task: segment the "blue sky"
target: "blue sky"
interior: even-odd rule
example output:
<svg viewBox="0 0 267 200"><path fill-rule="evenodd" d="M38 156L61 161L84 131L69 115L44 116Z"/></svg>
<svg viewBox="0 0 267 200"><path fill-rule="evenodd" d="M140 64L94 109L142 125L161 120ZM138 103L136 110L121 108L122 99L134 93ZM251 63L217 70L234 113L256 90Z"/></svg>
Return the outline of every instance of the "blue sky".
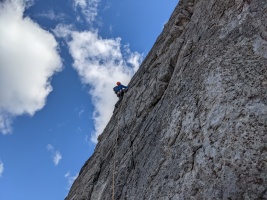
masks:
<svg viewBox="0 0 267 200"><path fill-rule="evenodd" d="M0 2L0 133L0 200L53 200L64 199L73 181L84 163L93 153L98 136L102 131L110 118L117 98L113 93L112 89L118 80L127 85L133 75L161 32L178 2L177 0L151 0L147 1L139 0L57 0L5 0Z"/></svg>

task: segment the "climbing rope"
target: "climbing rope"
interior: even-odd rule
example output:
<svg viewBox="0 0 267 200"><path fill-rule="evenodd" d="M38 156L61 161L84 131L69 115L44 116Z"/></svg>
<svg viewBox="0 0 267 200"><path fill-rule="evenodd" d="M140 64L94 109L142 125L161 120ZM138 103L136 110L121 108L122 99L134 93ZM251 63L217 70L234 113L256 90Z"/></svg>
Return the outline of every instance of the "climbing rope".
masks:
<svg viewBox="0 0 267 200"><path fill-rule="evenodd" d="M116 134L116 140L114 154L113 169L113 177L112 192L112 200L115 200L115 173L116 169L115 171L116 167L116 156L117 146L118 136L120 124L120 120L119 118L117 119L118 123Z"/></svg>

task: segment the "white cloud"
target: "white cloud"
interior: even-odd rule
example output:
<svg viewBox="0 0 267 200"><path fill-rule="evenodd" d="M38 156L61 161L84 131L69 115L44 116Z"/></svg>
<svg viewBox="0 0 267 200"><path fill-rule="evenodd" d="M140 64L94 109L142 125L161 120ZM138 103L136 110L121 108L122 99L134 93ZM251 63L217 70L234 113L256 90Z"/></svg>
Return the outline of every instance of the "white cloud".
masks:
<svg viewBox="0 0 267 200"><path fill-rule="evenodd" d="M81 8L80 9L83 15L88 23L91 23L96 20L95 19L98 13L98 7L100 0L73 0L75 10L77 11L77 8ZM78 19L79 21L79 18Z"/></svg>
<svg viewBox="0 0 267 200"><path fill-rule="evenodd" d="M12 130L11 124L14 117L25 114L34 115L35 112L43 108L45 104L47 96L52 90L50 83L50 79L55 72L59 71L62 67L61 60L57 51L57 43L52 34L44 30L37 24L27 17L23 19L23 13L26 6L25 1L21 0L8 0L0 3L0 87L0 131L5 134L11 132Z"/></svg>
<svg viewBox="0 0 267 200"><path fill-rule="evenodd" d="M51 152L52 152L52 156L54 165L57 166L62 158L62 157L61 153L57 150L55 150L54 146L53 146L50 144L47 145L47 150Z"/></svg>
<svg viewBox="0 0 267 200"><path fill-rule="evenodd" d="M69 190L73 183L76 179L78 177L78 173L73 176L72 177L70 172L67 172L64 177L67 178L68 182L68 186L67 190Z"/></svg>
<svg viewBox="0 0 267 200"><path fill-rule="evenodd" d="M4 165L2 161L0 161L0 177L1 177L4 171Z"/></svg>
<svg viewBox="0 0 267 200"><path fill-rule="evenodd" d="M12 128L11 126L12 120L12 116L11 116L7 113L5 113L1 107L0 105L0 132L4 133L2 134L7 134L12 132Z"/></svg>
<svg viewBox="0 0 267 200"><path fill-rule="evenodd" d="M63 176L66 178L68 178L70 176L70 172L68 172Z"/></svg>
<svg viewBox="0 0 267 200"><path fill-rule="evenodd" d="M55 28L55 34L59 37L61 36L66 38L69 48L70 53L72 56L74 61L73 66L79 74L83 83L91 86L89 93L91 96L95 109L94 116L93 116L95 127L95 131L90 140L97 144L97 138L102 132L110 118L117 98L112 89L119 80L122 84L127 85L131 77L138 68L143 56L136 52L132 53L127 46L122 49L121 46L121 38L111 39L104 39L100 37L96 31L88 31L80 32L74 31L62 25Z"/></svg>
<svg viewBox="0 0 267 200"><path fill-rule="evenodd" d="M50 144L47 145L47 150L49 151L53 151L54 149L54 147Z"/></svg>
<svg viewBox="0 0 267 200"><path fill-rule="evenodd" d="M62 156L60 152L58 151L57 150L54 154L53 161L56 166L57 166L62 158Z"/></svg>
<svg viewBox="0 0 267 200"><path fill-rule="evenodd" d="M79 117L81 117L85 110L83 109L79 111Z"/></svg>
<svg viewBox="0 0 267 200"><path fill-rule="evenodd" d="M66 18L66 15L62 13L56 13L52 10L49 10L49 11L45 13L41 13L36 16L47 18L51 20L62 20Z"/></svg>

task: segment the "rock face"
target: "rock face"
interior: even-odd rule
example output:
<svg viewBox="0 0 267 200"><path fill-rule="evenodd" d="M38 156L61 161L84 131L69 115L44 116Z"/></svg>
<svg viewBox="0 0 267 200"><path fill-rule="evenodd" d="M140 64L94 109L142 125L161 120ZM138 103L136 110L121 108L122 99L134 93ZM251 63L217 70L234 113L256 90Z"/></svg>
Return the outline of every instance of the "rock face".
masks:
<svg viewBox="0 0 267 200"><path fill-rule="evenodd" d="M180 1L150 52L129 84L130 89L124 98L118 110L114 114L101 136L94 153L82 168L68 195L65 200L97 200L124 199L129 200L150 199L173 200L182 199L247 199L267 199L267 4L266 0L180 0Z"/></svg>

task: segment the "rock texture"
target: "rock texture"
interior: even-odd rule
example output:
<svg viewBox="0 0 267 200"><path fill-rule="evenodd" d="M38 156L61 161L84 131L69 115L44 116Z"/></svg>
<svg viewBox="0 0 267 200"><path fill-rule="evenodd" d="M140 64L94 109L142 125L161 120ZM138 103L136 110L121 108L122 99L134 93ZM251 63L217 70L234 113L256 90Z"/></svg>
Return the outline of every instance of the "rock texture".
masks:
<svg viewBox="0 0 267 200"><path fill-rule="evenodd" d="M200 199L246 199L267 199L267 4L266 0L180 0L180 1L150 52L129 84L130 88L119 108L114 114L101 136L94 153L82 168L68 195L65 200L101 200L120 199L132 200L147 199L153 200Z"/></svg>

